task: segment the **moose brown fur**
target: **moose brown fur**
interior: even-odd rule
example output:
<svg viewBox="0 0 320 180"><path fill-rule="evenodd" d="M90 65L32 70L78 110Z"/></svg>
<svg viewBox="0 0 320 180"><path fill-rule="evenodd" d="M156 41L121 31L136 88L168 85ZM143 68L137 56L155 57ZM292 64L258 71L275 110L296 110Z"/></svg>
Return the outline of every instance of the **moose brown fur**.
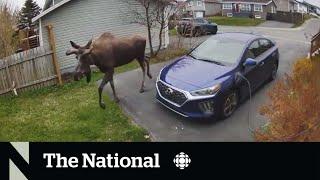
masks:
<svg viewBox="0 0 320 180"><path fill-rule="evenodd" d="M143 93L144 91L145 76L147 71L147 76L151 79L152 77L150 73L149 61L147 59L145 55L146 42L145 38L139 36L135 36L131 38L117 38L110 33L103 33L99 38L94 41L90 40L86 46L80 46L75 43L70 41L72 48L67 51L66 54L68 56L75 53L78 63L74 75L74 79L77 81L85 75L87 77L87 81L90 82L91 76L91 72L90 65L96 65L99 69L99 70L105 74L99 87L99 103L101 108L106 109L105 104L102 99L102 92L105 85L109 82L111 86L113 93L115 101L118 102L119 100L115 90L113 78L115 68L121 66L125 65L131 62L136 59L141 67L143 73L143 77L140 92Z"/></svg>

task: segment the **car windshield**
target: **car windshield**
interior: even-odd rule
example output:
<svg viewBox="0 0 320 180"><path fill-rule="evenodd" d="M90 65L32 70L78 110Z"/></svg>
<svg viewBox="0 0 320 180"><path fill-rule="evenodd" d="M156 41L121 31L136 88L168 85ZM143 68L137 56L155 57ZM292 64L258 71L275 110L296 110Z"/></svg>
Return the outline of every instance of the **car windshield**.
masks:
<svg viewBox="0 0 320 180"><path fill-rule="evenodd" d="M245 47L245 43L241 41L236 40L225 37L224 37L215 36L210 38L201 44L190 53L188 54L191 56L195 59L200 60L202 60L222 65L226 65L231 66L237 63L237 61L241 55Z"/></svg>

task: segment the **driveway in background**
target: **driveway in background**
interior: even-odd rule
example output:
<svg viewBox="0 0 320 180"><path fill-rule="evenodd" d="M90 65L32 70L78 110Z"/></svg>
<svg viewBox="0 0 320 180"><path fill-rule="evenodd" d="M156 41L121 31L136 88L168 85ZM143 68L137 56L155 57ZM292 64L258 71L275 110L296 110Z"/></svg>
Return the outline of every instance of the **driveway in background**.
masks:
<svg viewBox="0 0 320 180"><path fill-rule="evenodd" d="M269 20L265 22L260 24L259 26L258 24L258 27L262 27L277 28L290 28L294 26L294 24L290 23L281 22L277 21L269 21Z"/></svg>

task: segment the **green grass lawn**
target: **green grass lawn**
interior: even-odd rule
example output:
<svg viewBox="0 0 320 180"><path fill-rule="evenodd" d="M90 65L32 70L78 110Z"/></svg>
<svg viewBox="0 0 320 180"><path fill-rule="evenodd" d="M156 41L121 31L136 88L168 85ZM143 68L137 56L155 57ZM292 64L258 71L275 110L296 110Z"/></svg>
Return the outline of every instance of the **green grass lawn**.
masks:
<svg viewBox="0 0 320 180"><path fill-rule="evenodd" d="M144 136L148 134L145 130L133 124L128 117L124 115L120 107L111 100L108 96L104 96L107 106L107 110L99 109L97 88L95 81L88 84L83 80L80 82L75 82L59 87L51 87L23 94L18 97L10 97L0 98L0 141L148 141ZM103 75L94 74L96 80Z"/></svg>
<svg viewBox="0 0 320 180"><path fill-rule="evenodd" d="M148 132L142 128L134 124L130 118L125 115L119 105L115 103L107 95L103 96L107 107L105 111L99 107L98 100L98 91L96 81L104 76L100 73L94 73L91 84L87 84L84 79L79 82L74 82L58 87L49 87L34 91L24 93L19 95L19 97L0 97L0 141L56 141L105 141L117 142L122 141L128 142L137 141L150 141L147 137ZM115 70L119 73L134 69L138 67L138 63L134 62ZM159 54L159 57L163 56L169 59L175 56L181 55L185 51L174 51ZM160 62L159 59L152 59L152 63ZM162 58L161 60L168 60Z"/></svg>
<svg viewBox="0 0 320 180"><path fill-rule="evenodd" d="M233 17L215 16L214 17L210 17L207 19L211 22L217 23L219 25L238 26L256 26L266 21L263 21L265 20L250 18Z"/></svg>

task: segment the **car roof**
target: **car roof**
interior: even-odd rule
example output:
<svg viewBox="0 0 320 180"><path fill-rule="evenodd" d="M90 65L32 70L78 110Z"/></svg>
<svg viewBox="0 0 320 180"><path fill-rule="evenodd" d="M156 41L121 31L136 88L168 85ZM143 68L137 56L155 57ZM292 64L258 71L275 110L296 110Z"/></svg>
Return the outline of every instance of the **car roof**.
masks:
<svg viewBox="0 0 320 180"><path fill-rule="evenodd" d="M232 39L245 43L247 43L255 39L259 38L263 38L263 36L258 35L254 34L238 32L231 32L227 33L221 33L214 35L220 38L228 38Z"/></svg>

